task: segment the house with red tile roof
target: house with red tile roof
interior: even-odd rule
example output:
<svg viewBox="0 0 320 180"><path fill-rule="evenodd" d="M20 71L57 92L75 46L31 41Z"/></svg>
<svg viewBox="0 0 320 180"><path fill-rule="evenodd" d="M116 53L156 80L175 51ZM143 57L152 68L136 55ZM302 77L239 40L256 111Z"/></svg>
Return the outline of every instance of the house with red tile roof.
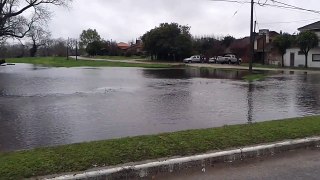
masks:
<svg viewBox="0 0 320 180"><path fill-rule="evenodd" d="M126 43L122 42L118 43L117 44L118 48L125 51L126 50L130 47L130 45Z"/></svg>

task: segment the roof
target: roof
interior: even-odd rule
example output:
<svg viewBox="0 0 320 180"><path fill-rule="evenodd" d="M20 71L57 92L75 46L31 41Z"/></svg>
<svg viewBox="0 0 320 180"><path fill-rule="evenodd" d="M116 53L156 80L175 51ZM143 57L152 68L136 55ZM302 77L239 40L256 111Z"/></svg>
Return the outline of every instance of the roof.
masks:
<svg viewBox="0 0 320 180"><path fill-rule="evenodd" d="M302 27L298 28L299 31L303 31L314 30L320 30L320 21L313 23Z"/></svg>
<svg viewBox="0 0 320 180"><path fill-rule="evenodd" d="M270 37L274 37L280 35L278 32L274 31L270 31L269 33Z"/></svg>
<svg viewBox="0 0 320 180"><path fill-rule="evenodd" d="M124 50L130 47L130 45L126 43L121 42L116 45L119 47L119 48Z"/></svg>
<svg viewBox="0 0 320 180"><path fill-rule="evenodd" d="M126 46L129 47L129 44L122 42L121 42L117 44L120 48L120 45L122 47Z"/></svg>
<svg viewBox="0 0 320 180"><path fill-rule="evenodd" d="M246 38L238 39L235 40L230 44L229 49L231 48L238 47L245 47L249 45L250 45L250 37L244 37Z"/></svg>

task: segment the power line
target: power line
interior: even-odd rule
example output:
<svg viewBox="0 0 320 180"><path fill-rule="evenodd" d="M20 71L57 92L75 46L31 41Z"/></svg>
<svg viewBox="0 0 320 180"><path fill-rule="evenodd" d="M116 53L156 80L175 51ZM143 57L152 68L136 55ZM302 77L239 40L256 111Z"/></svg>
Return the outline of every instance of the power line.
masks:
<svg viewBox="0 0 320 180"><path fill-rule="evenodd" d="M278 1L274 0L270 0L274 3L273 4L267 3L269 0L266 0L265 3L260 3L260 0L257 3L258 5L263 6L267 6L279 8L288 9L298 10L305 11L313 13L320 14L320 11L314 10L312 10L296 6L285 3Z"/></svg>
<svg viewBox="0 0 320 180"><path fill-rule="evenodd" d="M274 22L260 23L261 25L276 24L282 24L291 23L304 22L309 21L320 20L320 18L315 18L313 19L308 19L302 20L288 21L278 22Z"/></svg>
<svg viewBox="0 0 320 180"><path fill-rule="evenodd" d="M251 11L250 28L250 45L251 57L249 63L249 72L252 73L252 67L254 56L254 38L253 25L253 21L254 11L256 12L254 4L257 4L263 7L267 6L279 8L287 9L304 11L313 13L320 14L320 11L312 10L292 5L278 1L274 0L270 0L274 3L273 4L267 3L270 1L268 0L264 0L264 2L259 2L262 0L258 0L258 2L254 1L255 0L248 1L230 0L212 0L210 1L215 1L235 3L245 4L246 3L250 3L251 7ZM255 12L256 18L257 21L257 16Z"/></svg>
<svg viewBox="0 0 320 180"><path fill-rule="evenodd" d="M315 10L311 10L299 7L285 3L279 1L273 0L271 1L282 5L284 5L290 7L294 9L307 11L316 13L320 14L320 11Z"/></svg>
<svg viewBox="0 0 320 180"><path fill-rule="evenodd" d="M249 1L245 1L233 0L209 0L211 1L222 2L226 2L237 3L241 4L250 3Z"/></svg>
<svg viewBox="0 0 320 180"><path fill-rule="evenodd" d="M262 0L258 0L258 2L253 2L259 5L264 7L266 6L279 8L293 10L297 10L309 12L313 13L320 14L320 11L308 9L292 5L278 1L274 0L270 0L273 2L273 4L268 3L269 1L269 0L265 0L265 2L261 3L260 1ZM248 4L252 3L248 1L232 0L211 0L209 1L222 2L238 3L243 4Z"/></svg>

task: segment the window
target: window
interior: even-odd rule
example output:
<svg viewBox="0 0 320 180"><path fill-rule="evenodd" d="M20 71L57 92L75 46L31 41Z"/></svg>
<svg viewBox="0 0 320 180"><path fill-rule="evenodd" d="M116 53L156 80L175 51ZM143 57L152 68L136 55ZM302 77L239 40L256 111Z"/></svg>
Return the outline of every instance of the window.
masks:
<svg viewBox="0 0 320 180"><path fill-rule="evenodd" d="M312 61L320 61L320 54L313 54L312 57Z"/></svg>
<svg viewBox="0 0 320 180"><path fill-rule="evenodd" d="M298 55L304 55L304 54L301 50L300 52L299 50Z"/></svg>

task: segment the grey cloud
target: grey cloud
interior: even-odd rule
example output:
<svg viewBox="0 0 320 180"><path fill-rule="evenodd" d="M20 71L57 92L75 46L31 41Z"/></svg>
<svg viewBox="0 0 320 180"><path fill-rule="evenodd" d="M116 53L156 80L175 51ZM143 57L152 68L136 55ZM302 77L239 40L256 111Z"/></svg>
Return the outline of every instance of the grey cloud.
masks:
<svg viewBox="0 0 320 180"><path fill-rule="evenodd" d="M50 28L54 37L78 37L83 29L93 28L97 29L104 39L111 39L119 41L128 41L136 38L142 35L147 31L163 22L176 22L183 25L187 25L191 26L191 33L194 35L232 35L236 37L243 37L249 35L250 8L248 4L243 4L219 2L213 2L209 0L112 0L74 0L74 2L69 10L62 8L54 8L54 15L50 24ZM293 33L299 27L317 20L282 24L262 24L270 22L283 22L317 18L318 14L267 7L256 6L257 19L259 28L267 28L278 31L282 30L286 32ZM302 1L296 0L291 0L290 2L286 1L288 3L312 9L320 9L320 5L317 0Z"/></svg>

